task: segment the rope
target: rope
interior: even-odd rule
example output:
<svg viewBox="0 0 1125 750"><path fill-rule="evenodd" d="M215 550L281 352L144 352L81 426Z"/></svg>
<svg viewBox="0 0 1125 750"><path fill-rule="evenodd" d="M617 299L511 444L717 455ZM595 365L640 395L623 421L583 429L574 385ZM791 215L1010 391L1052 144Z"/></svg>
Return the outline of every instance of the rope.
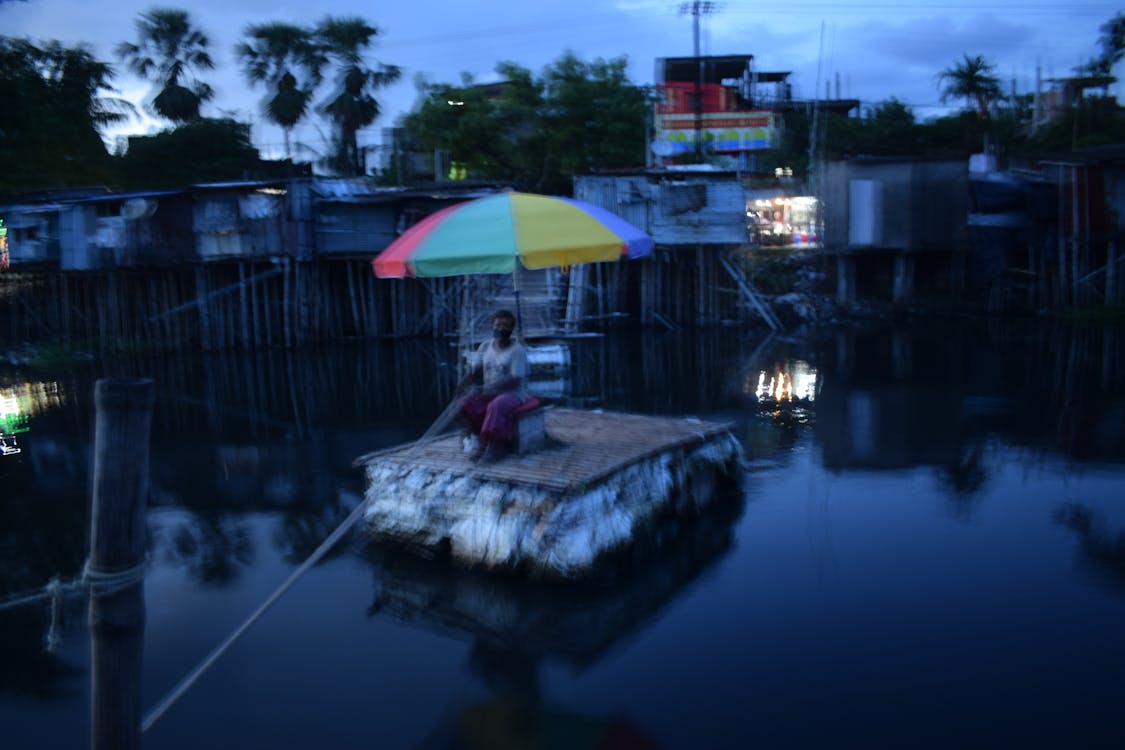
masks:
<svg viewBox="0 0 1125 750"><path fill-rule="evenodd" d="M59 632L59 611L62 600L62 588L61 583L56 575L48 584L46 588L52 593L50 626L44 637L44 647L48 653L55 653L63 640Z"/></svg>
<svg viewBox="0 0 1125 750"><path fill-rule="evenodd" d="M52 594L45 588L31 592L22 592L18 594L11 595L4 600L0 602L0 611L12 609L34 603L48 598Z"/></svg>
<svg viewBox="0 0 1125 750"><path fill-rule="evenodd" d="M88 558L84 566L81 579L90 589L91 596L99 597L111 595L122 591L143 580L144 574L148 562L147 557L133 567L118 571L104 571L94 567Z"/></svg>
<svg viewBox="0 0 1125 750"><path fill-rule="evenodd" d="M351 513L291 575L234 631L195 668L176 685L173 690L144 716L141 725L141 731L145 732L180 698L219 657L291 587L293 583L320 559L351 527L361 516L367 503L361 501Z"/></svg>
<svg viewBox="0 0 1125 750"><path fill-rule="evenodd" d="M57 576L52 577L42 588L12 594L0 601L0 611L17 608L51 598L53 608L56 601L65 597L88 592L94 596L104 596L119 592L143 580L147 559L132 567L121 571L103 572L93 567L88 557L78 577L66 583Z"/></svg>
<svg viewBox="0 0 1125 750"><path fill-rule="evenodd" d="M172 690L143 717L141 724L141 733L145 732L168 711L171 707L234 643L245 632L309 569L361 518L366 507L366 501L361 501L349 515L318 547L259 607L202 661L178 683ZM452 401L427 430L414 444L415 448L443 430L456 414L463 399L457 398Z"/></svg>

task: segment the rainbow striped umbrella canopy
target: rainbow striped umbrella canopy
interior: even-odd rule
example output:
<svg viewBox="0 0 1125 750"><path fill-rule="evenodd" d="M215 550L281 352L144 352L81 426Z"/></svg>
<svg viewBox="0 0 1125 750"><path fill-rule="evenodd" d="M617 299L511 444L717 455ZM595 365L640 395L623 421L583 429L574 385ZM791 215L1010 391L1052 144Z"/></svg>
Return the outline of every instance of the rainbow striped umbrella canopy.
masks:
<svg viewBox="0 0 1125 750"><path fill-rule="evenodd" d="M513 273L517 268L517 262L530 270L651 255L653 244L651 237L619 217L599 207L572 199L516 192L505 192L450 206L431 215L409 228L375 258L373 264L375 274L380 278L433 277L486 273Z"/></svg>

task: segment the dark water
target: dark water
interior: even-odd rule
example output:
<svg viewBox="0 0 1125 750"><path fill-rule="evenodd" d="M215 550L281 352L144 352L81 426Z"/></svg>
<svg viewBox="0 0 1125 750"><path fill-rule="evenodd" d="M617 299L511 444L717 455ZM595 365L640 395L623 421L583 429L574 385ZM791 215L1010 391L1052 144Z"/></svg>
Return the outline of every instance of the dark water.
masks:
<svg viewBox="0 0 1125 750"><path fill-rule="evenodd" d="M733 420L751 465L741 497L669 533L669 542L607 586L541 587L402 556L351 537L299 581L142 736L148 748L597 747L606 737L670 747L1116 747L1125 745L1125 372L1119 330L966 323L817 333L792 341L752 339L733 331L666 335L625 331L571 343L572 368L540 378L540 388L575 406ZM94 379L146 374L156 380L143 657L131 678L147 712L250 614L354 507L363 488L352 458L420 435L448 402L456 375L452 348L428 342L344 347L302 353L93 363L59 374L0 370L0 394L19 403L22 416L6 419L21 452L0 458L0 598L78 575L85 557ZM84 600L0 609L0 747L72 748L90 745L92 665ZM783 377L791 379L795 400L760 400L757 393Z"/></svg>

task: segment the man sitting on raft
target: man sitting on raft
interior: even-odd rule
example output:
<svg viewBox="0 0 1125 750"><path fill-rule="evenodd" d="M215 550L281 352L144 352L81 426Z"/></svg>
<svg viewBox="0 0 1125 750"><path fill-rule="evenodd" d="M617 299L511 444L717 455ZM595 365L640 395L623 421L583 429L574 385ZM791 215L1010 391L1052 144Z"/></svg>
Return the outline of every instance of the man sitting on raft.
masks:
<svg viewBox="0 0 1125 750"><path fill-rule="evenodd" d="M492 315L492 339L482 343L478 349L479 363L462 380L458 387L459 392L470 386L479 373L482 377L482 389L469 394L463 400L460 411L460 419L472 434L479 435L479 442L470 458L474 461L494 462L511 450L516 424L515 410L526 400L525 386L528 370L527 352L522 344L512 338L515 327L515 316L509 310L499 310Z"/></svg>

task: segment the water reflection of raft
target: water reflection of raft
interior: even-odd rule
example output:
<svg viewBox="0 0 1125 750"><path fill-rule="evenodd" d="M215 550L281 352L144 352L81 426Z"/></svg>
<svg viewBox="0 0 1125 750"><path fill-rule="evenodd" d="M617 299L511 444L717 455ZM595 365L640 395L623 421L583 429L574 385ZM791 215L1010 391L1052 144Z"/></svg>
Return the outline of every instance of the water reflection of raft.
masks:
<svg viewBox="0 0 1125 750"><path fill-rule="evenodd" d="M426 554L448 553L463 565L520 570L548 577L577 578L589 573L600 559L622 550L666 516L693 514L716 497L716 483L736 478L741 466L741 449L728 424L700 420L550 408L546 414L547 447L532 454L513 456L484 466L470 462L458 435L448 435L423 444L411 444L363 456L355 462L366 469L367 530L378 539L396 542Z"/></svg>

